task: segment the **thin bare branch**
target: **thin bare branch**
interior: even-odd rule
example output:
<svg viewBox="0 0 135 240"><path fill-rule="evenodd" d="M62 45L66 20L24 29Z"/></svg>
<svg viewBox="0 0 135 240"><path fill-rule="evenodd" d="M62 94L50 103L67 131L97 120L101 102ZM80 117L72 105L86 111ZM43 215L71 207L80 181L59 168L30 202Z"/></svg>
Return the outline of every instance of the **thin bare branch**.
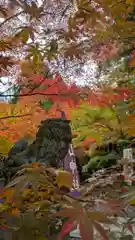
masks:
<svg viewBox="0 0 135 240"><path fill-rule="evenodd" d="M1 23L0 22L0 27L2 27L5 23L14 18L17 17L23 13L24 13L24 9L23 11L21 11L7 18Z"/></svg>

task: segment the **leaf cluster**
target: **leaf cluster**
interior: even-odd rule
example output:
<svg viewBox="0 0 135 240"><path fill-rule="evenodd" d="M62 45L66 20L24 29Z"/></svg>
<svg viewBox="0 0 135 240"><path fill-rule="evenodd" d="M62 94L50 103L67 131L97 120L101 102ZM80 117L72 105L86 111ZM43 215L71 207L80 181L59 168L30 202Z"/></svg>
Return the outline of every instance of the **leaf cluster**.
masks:
<svg viewBox="0 0 135 240"><path fill-rule="evenodd" d="M72 180L69 173L67 173L62 170L55 170L50 168L46 168L45 166L38 163L34 163L31 165L25 165L22 170L20 170L14 178L5 188L1 196L3 202L0 206L1 217L2 217L0 222L2 227L6 226L8 230L12 230L12 234L13 238L18 236L24 239L24 232L26 237L30 236L36 239L50 239L54 232L49 232L53 225L55 229L59 224L64 223L58 236L58 239L62 239L79 225L80 233L84 240L91 238L94 239L95 230L104 239L108 239L108 234L105 226L109 224L114 225L114 214L117 210L118 214L122 209L119 201L108 201L101 200L93 201L83 200L83 198L87 193L87 189L81 193L79 198L74 198L69 192L70 188L72 185ZM102 212L96 209L97 204L102 208Z"/></svg>

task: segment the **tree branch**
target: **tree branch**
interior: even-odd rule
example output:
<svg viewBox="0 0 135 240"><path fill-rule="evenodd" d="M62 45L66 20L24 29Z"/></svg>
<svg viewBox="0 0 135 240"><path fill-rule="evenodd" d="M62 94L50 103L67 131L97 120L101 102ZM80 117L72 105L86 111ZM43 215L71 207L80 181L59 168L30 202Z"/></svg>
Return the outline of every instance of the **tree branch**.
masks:
<svg viewBox="0 0 135 240"><path fill-rule="evenodd" d="M38 93L30 93L29 95L29 93L17 95L11 94L4 95L0 94L0 96L9 97L21 97L32 96L36 95L49 96L69 96L73 95L73 96L76 94L62 93L64 94L55 93L57 94L53 93L55 94L50 93L50 95L48 92L48 94L40 92L36 92Z"/></svg>
<svg viewBox="0 0 135 240"><path fill-rule="evenodd" d="M110 6L111 8L117 5L122 3L125 4L125 0L120 0L122 1L119 1L115 3Z"/></svg>
<svg viewBox="0 0 135 240"><path fill-rule="evenodd" d="M105 123L104 124L100 123L96 122L98 123L95 123L96 126L100 126L104 128L107 128L111 131L115 130L112 128L112 127Z"/></svg>
<svg viewBox="0 0 135 240"><path fill-rule="evenodd" d="M24 10L22 11L21 11L17 13L16 14L11 16L7 18L1 23L0 22L0 27L2 27L5 23L14 18L22 14L23 12L24 14Z"/></svg>
<svg viewBox="0 0 135 240"><path fill-rule="evenodd" d="M19 118L29 116L32 114L22 114L24 115L20 115L14 116L14 115L2 117L0 117L0 121L1 120L12 118Z"/></svg>

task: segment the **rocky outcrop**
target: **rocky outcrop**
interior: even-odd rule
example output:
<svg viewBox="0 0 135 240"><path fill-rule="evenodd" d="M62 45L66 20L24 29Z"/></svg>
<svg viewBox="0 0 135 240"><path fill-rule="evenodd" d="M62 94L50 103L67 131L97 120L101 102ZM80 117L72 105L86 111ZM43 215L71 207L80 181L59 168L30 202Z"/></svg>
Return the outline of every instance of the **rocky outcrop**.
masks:
<svg viewBox="0 0 135 240"><path fill-rule="evenodd" d="M4 162L4 167L2 168L1 166L1 172L2 172L5 179L5 183L9 182L12 177L24 164L31 163L36 161L54 167L59 167L61 162L67 154L69 145L71 143L72 139L72 135L70 126L68 120L58 119L48 119L46 120L41 122L41 124L38 131L36 135L36 138L34 142L28 146L28 145L24 139L14 145L14 146L11 150L7 158Z"/></svg>

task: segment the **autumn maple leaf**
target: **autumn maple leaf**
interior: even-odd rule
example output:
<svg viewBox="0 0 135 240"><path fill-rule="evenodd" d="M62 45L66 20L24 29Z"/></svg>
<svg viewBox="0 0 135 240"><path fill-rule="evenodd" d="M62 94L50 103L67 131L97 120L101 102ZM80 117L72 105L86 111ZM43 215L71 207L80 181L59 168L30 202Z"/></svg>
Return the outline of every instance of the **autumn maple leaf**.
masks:
<svg viewBox="0 0 135 240"><path fill-rule="evenodd" d="M54 214L55 216L60 217L64 217L69 219L64 223L64 224L58 237L58 240L63 239L64 236L68 234L72 231L79 226L80 233L82 238L82 240L88 240L93 239L94 229L96 229L99 233L101 235L102 239L106 240L108 239L107 234L105 230L101 224L105 223L106 224L112 224L113 222L108 218L107 214L100 212L97 211L93 212L86 211L81 205L76 203L74 206L67 208L64 209Z"/></svg>

